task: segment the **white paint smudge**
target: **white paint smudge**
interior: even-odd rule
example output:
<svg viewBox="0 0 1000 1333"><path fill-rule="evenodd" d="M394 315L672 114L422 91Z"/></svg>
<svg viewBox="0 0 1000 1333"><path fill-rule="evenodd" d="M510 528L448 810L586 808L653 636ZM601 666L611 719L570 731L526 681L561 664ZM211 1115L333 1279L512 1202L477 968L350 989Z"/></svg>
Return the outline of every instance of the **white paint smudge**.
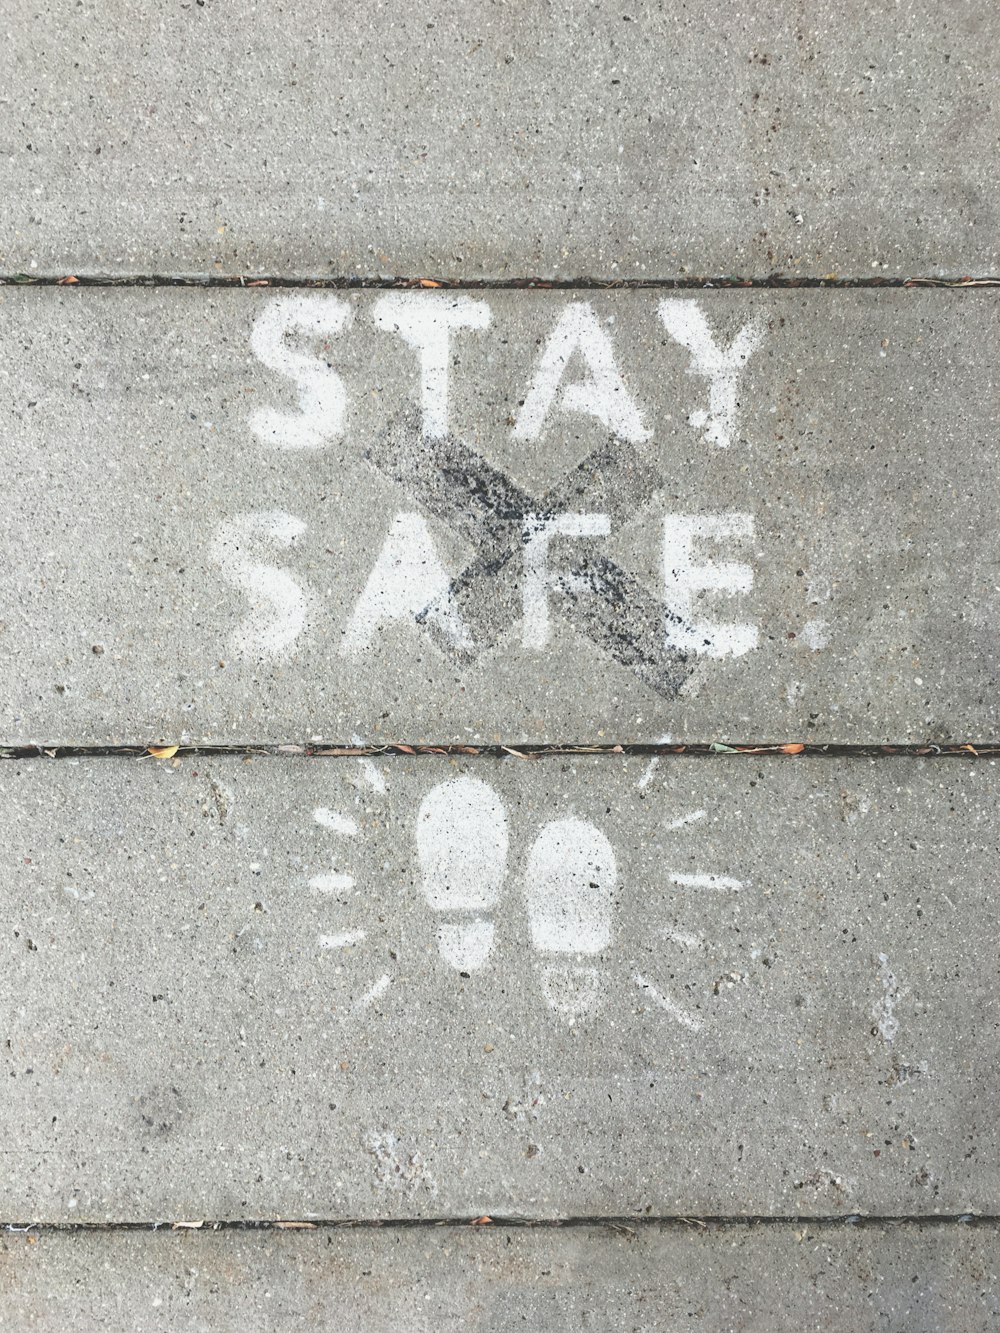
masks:
<svg viewBox="0 0 1000 1333"><path fill-rule="evenodd" d="M809 649L814 652L823 650L830 643L830 627L828 621L817 619L806 622L801 632L801 637Z"/></svg>
<svg viewBox="0 0 1000 1333"><path fill-rule="evenodd" d="M684 1027L693 1032L699 1031L702 1023L696 1018L660 992L648 979L639 972L634 972L633 981L653 1002L660 1009Z"/></svg>
<svg viewBox="0 0 1000 1333"><path fill-rule="evenodd" d="M310 888L315 892L326 894L335 894L351 892L356 882L351 875L335 871L331 871L313 876L309 882Z"/></svg>
<svg viewBox="0 0 1000 1333"><path fill-rule="evenodd" d="M324 807L317 807L314 812L314 820L321 826L339 835L350 837L356 836L359 831L356 821L349 817Z"/></svg>
<svg viewBox="0 0 1000 1333"><path fill-rule="evenodd" d="M480 918L469 921L455 922L444 921L440 924L437 935L439 952L444 960L457 971L468 972L477 970L485 964L493 948L495 937L495 928L493 922Z"/></svg>
<svg viewBox="0 0 1000 1333"><path fill-rule="evenodd" d="M366 932L361 929L354 929L332 934L325 934L318 937L319 948L326 950L335 950L352 947L362 942L366 936Z"/></svg>
<svg viewBox="0 0 1000 1333"><path fill-rule="evenodd" d="M642 790L646 788L652 780L659 766L660 761L659 757L653 757L650 761L640 778L637 784L637 789ZM657 744L663 745L670 744L673 737L669 734L665 734L658 739Z"/></svg>
<svg viewBox="0 0 1000 1333"><path fill-rule="evenodd" d="M664 927L661 931L661 936L687 950L701 950L708 948L706 942L702 937Z"/></svg>
<svg viewBox="0 0 1000 1333"><path fill-rule="evenodd" d="M879 975L882 987L882 994L872 1010L872 1016L875 1020L878 1032L884 1042L891 1045L898 1033L899 1022L895 1015L895 1009L899 994L899 986L896 978L889 967L889 960L886 954L880 952L878 956L879 966Z"/></svg>
<svg viewBox="0 0 1000 1333"><path fill-rule="evenodd" d="M357 1014L362 1013L372 1006L391 986L392 980L388 974L383 974L364 995L359 998L352 1007L352 1013Z"/></svg>
<svg viewBox="0 0 1000 1333"><path fill-rule="evenodd" d="M310 888L315 892L327 894L341 894L351 892L356 882L351 875L332 869L330 871L313 877L309 882ZM358 825L353 819L324 807L317 807L314 811L314 820L321 826L341 836L354 837L359 833Z"/></svg>
<svg viewBox="0 0 1000 1333"><path fill-rule="evenodd" d="M380 770L370 757L364 756L358 760L362 778L372 791L380 795L386 795L388 790L386 782ZM355 734L352 738L352 745L362 749L365 743L362 737Z"/></svg>
<svg viewBox="0 0 1000 1333"><path fill-rule="evenodd" d="M706 811L701 809L679 817L669 822L666 826L666 831L676 831L706 818Z"/></svg>
<svg viewBox="0 0 1000 1333"><path fill-rule="evenodd" d="M679 887L688 888L735 891L741 891L744 887L744 882L729 876L707 873L688 874L684 873L670 873L669 878L670 882Z"/></svg>
<svg viewBox="0 0 1000 1333"><path fill-rule="evenodd" d="M92 900L95 895L93 890L87 890L83 891L74 885L64 885L63 892L78 901L85 902Z"/></svg>

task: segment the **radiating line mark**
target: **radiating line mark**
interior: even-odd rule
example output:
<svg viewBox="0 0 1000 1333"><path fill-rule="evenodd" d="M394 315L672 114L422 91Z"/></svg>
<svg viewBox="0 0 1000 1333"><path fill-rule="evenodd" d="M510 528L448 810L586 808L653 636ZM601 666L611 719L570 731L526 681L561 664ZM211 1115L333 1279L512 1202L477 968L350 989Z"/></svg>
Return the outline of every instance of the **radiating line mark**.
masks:
<svg viewBox="0 0 1000 1333"><path fill-rule="evenodd" d="M662 1010L683 1026L693 1032L699 1031L701 1027L700 1021L658 991L652 983L639 972L634 972L633 980L637 987L649 996L652 1001Z"/></svg>
<svg viewBox="0 0 1000 1333"><path fill-rule="evenodd" d="M318 939L319 948L329 950L334 950L353 946L365 940L366 932L362 929L344 931L330 935L320 935Z"/></svg>
<svg viewBox="0 0 1000 1333"><path fill-rule="evenodd" d="M723 875L711 874L693 874L671 873L669 876L670 882L679 887L690 888L721 889L719 890L739 891L744 888L744 883L737 879Z"/></svg>
<svg viewBox="0 0 1000 1333"><path fill-rule="evenodd" d="M314 810L314 820L321 826L337 834L348 837L357 836L359 829L357 823L351 818L324 807L320 807Z"/></svg>
<svg viewBox="0 0 1000 1333"><path fill-rule="evenodd" d="M704 819L707 813L705 810L698 810L681 816L671 821L665 826L667 831L675 831Z"/></svg>
<svg viewBox="0 0 1000 1333"><path fill-rule="evenodd" d="M352 1013L360 1013L367 1009L388 990L392 983L391 977L387 974L383 974L374 984L365 995L359 998L352 1007Z"/></svg>
<svg viewBox="0 0 1000 1333"><path fill-rule="evenodd" d="M644 789L652 779L658 767L660 762L658 757L653 757L649 763L640 778L636 786L640 790ZM671 743L672 739L671 735L664 735L658 739L656 743L662 745Z"/></svg>
<svg viewBox="0 0 1000 1333"><path fill-rule="evenodd" d="M667 939L685 949L703 949L707 947L706 941L702 937L664 927L660 932L663 938Z"/></svg>
<svg viewBox="0 0 1000 1333"><path fill-rule="evenodd" d="M353 889L355 882L354 878L349 874L333 871L322 873L310 878L309 885L312 890L319 893L330 894L348 892Z"/></svg>

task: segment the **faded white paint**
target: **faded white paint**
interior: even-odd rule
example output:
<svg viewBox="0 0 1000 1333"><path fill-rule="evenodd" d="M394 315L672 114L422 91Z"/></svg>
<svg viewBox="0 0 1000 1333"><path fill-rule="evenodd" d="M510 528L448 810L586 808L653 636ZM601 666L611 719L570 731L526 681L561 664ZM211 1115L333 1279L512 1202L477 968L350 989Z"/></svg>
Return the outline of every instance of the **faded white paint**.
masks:
<svg viewBox="0 0 1000 1333"><path fill-rule="evenodd" d="M827 621L818 619L808 621L803 627L801 636L806 645L811 651L818 652L827 647L830 641L830 627Z"/></svg>
<svg viewBox="0 0 1000 1333"><path fill-rule="evenodd" d="M899 986L896 978L890 968L888 956L881 952L878 956L879 970L879 977L882 989L882 993L872 1010L872 1016L875 1020L877 1031L885 1043L891 1045L898 1033L899 1021L895 1015L895 1010L899 994Z"/></svg>
<svg viewBox="0 0 1000 1333"><path fill-rule="evenodd" d="M664 928L659 932L664 938L686 950L707 950L707 943L703 937L669 928Z"/></svg>
<svg viewBox="0 0 1000 1333"><path fill-rule="evenodd" d="M635 443L651 437L640 409L618 369L609 335L598 320L590 303L574 302L564 309L544 347L531 383L516 417L512 433L515 440L539 440L551 411L582 413L594 417L618 437ZM586 364L588 378L581 382L562 385L567 368L575 354Z"/></svg>
<svg viewBox="0 0 1000 1333"><path fill-rule="evenodd" d="M352 1012L359 1015L372 1006L392 985L392 978L387 974L382 974L368 990L352 1006Z"/></svg>
<svg viewBox="0 0 1000 1333"><path fill-rule="evenodd" d="M642 973L634 972L633 980L637 987L645 993L659 1009L666 1013L678 1023L693 1032L698 1032L701 1027L701 1022L662 993Z"/></svg>
<svg viewBox="0 0 1000 1333"><path fill-rule="evenodd" d="M671 873L668 880L676 886L686 888L722 890L737 892L742 890L745 886L743 882L733 877L710 873Z"/></svg>
<svg viewBox="0 0 1000 1333"><path fill-rule="evenodd" d="M666 824L667 831L676 831L706 818L707 814L706 810L697 810L676 818Z"/></svg>
<svg viewBox="0 0 1000 1333"><path fill-rule="evenodd" d="M750 319L739 331L727 348L719 344L712 333L702 306L690 298L665 298L659 305L660 318L670 335L688 350L693 360L687 374L709 378L709 409L692 412L689 419L693 427L704 430L707 441L720 447L729 447L733 441L737 418L739 379L747 360L763 340L764 324L759 318Z"/></svg>
<svg viewBox="0 0 1000 1333"><path fill-rule="evenodd" d="M495 928L492 922L481 917L468 921L444 921L439 925L437 934L439 953L444 960L457 971L470 972L480 969L488 959L495 943Z"/></svg>
<svg viewBox="0 0 1000 1333"><path fill-rule="evenodd" d="M356 884L353 876L334 870L313 876L309 882L310 887L314 892L332 895L350 893Z"/></svg>
<svg viewBox="0 0 1000 1333"><path fill-rule="evenodd" d="M422 430L425 437L438 438L446 436L449 428L449 365L452 333L457 330L482 330L490 325L491 311L487 302L463 296L419 293L395 293L379 299L374 306L373 319L378 328L397 334L418 353L420 368L420 398L422 409Z"/></svg>
<svg viewBox="0 0 1000 1333"><path fill-rule="evenodd" d="M637 784L638 790L644 790L652 780L660 764L660 757L654 756L649 762ZM664 734L658 738L656 743L660 745L666 745L672 743L672 736L669 734Z"/></svg>
<svg viewBox="0 0 1000 1333"><path fill-rule="evenodd" d="M471 648L471 639L467 627L451 603L449 593L452 577L440 560L426 520L419 513L399 513L392 519L388 534L365 586L349 618L339 650L341 656L355 656L369 649L378 630L385 624L403 621L418 625L416 618L421 612L459 648Z"/></svg>
<svg viewBox="0 0 1000 1333"><path fill-rule="evenodd" d="M754 574L750 565L742 562L695 561L695 543L747 541L754 536L754 520L750 514L734 512L724 514L672 516L665 519L663 553L664 600L668 608L679 619L668 618L666 628L667 643L681 651L716 658L741 656L756 647L759 641L759 631L753 623L709 621L696 616L696 599L704 592L729 595L746 594L753 588Z"/></svg>
<svg viewBox="0 0 1000 1333"><path fill-rule="evenodd" d="M351 307L346 301L329 293L305 296L293 295L278 297L263 308L255 321L251 335L251 347L257 357L271 369L293 381L298 389L299 412L288 412L269 407L254 411L250 419L251 429L264 444L284 450L321 448L343 432L347 396L341 378L326 361L321 346L307 353L293 349L288 340L292 334L314 345L340 333L351 318Z"/></svg>
<svg viewBox="0 0 1000 1333"><path fill-rule="evenodd" d="M550 542L555 535L573 538L605 536L610 532L610 517L605 514L564 513L551 518L535 515L529 516L524 525L524 569L522 641L524 647L536 650L544 648L548 643L550 635L550 622L548 596L550 581L548 562Z"/></svg>
<svg viewBox="0 0 1000 1333"><path fill-rule="evenodd" d="M353 929L331 934L320 935L318 941L320 948L326 950L336 950L352 947L362 942L366 937L366 932L362 929Z"/></svg>
<svg viewBox="0 0 1000 1333"><path fill-rule="evenodd" d="M507 817L498 794L481 779L463 775L436 785L423 799L417 815L416 844L424 897L433 912L447 914L438 927L438 945L443 958L458 971L472 971L481 967L493 949L494 924L482 914L494 907L503 886L507 869L508 841Z"/></svg>
<svg viewBox="0 0 1000 1333"><path fill-rule="evenodd" d="M305 628L307 616L307 599L303 588L287 570L258 561L245 552L260 542L287 549L292 546L307 528L300 519L281 511L244 514L219 524L211 550L212 557L225 577L244 593L250 604L250 613L233 636L234 649L242 655L275 656L287 649Z"/></svg>
<svg viewBox="0 0 1000 1333"><path fill-rule="evenodd" d="M550 1007L568 1017L577 1018L596 1008L605 982L598 968L573 961L574 957L598 955L610 945L613 896L618 879L615 855L607 837L593 824L575 817L548 822L541 830L530 851L524 877L524 887L531 940L536 950L548 957L541 973L542 991Z"/></svg>
<svg viewBox="0 0 1000 1333"><path fill-rule="evenodd" d="M386 795L388 790L387 784L381 772L371 758L365 756L358 758L358 765L364 782L372 791L380 795ZM365 742L363 738L355 734L352 738L352 744L359 748L364 748Z"/></svg>
<svg viewBox="0 0 1000 1333"><path fill-rule="evenodd" d="M314 819L316 823L332 832L349 837L357 836L359 829L356 821L349 817L323 807L318 807L314 812Z"/></svg>

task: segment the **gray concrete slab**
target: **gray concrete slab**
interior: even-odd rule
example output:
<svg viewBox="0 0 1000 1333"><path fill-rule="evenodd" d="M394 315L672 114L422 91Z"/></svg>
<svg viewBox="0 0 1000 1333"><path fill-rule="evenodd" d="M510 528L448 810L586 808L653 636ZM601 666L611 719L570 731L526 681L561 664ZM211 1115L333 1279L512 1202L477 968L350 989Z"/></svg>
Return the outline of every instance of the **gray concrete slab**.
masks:
<svg viewBox="0 0 1000 1333"><path fill-rule="evenodd" d="M594 1328L644 1331L693 1327L711 1333L757 1330L776 1333L813 1329L858 1333L973 1333L996 1327L998 1242L993 1228L963 1226L813 1227L803 1224L706 1230L643 1228L631 1235L600 1229L518 1230L491 1228L393 1231L81 1233L8 1235L0 1239L0 1328L14 1332L205 1330L220 1333L297 1328L307 1330L505 1330L525 1323L547 1330Z"/></svg>
<svg viewBox="0 0 1000 1333"><path fill-rule="evenodd" d="M8 289L0 293L5 355L0 367L5 495L0 740L11 742L386 740L468 742L741 738L854 742L984 740L997 732L998 552L987 515L1000 489L995 433L999 342L996 303L989 292L657 293L312 293Z"/></svg>
<svg viewBox="0 0 1000 1333"><path fill-rule="evenodd" d="M997 1212L997 766L991 761L516 759L455 762L401 757L393 760L34 760L0 766L5 922L0 970L5 1169L0 1178L0 1218L30 1221L371 1217L800 1214Z"/></svg>
<svg viewBox="0 0 1000 1333"><path fill-rule="evenodd" d="M710 0L674 5L430 3L261 6L230 0L164 6L127 0L70 6L9 0L3 11L1 262L5 272L245 272L632 277L722 273L847 275L981 274L998 269L997 111L993 58L1000 36L996 7L974 0L832 5L725 6Z"/></svg>

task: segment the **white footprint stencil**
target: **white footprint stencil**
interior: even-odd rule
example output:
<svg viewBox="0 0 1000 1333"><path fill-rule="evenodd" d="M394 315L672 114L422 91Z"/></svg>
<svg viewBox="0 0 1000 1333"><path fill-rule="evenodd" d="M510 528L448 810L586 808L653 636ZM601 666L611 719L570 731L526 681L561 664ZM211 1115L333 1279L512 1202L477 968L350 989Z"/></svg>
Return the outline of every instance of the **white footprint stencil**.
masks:
<svg viewBox="0 0 1000 1333"><path fill-rule="evenodd" d="M585 960L603 952L610 944L613 893L618 879L614 853L608 839L596 826L578 818L551 821L541 829L530 851L525 872L524 889L532 945L542 957L540 974L542 994L552 1009L568 1017L582 1016L598 1005L604 982L599 969ZM497 904L507 873L508 823L500 797L486 782L464 775L435 786L423 800L418 814L416 838L424 898L439 918L438 943L441 956L456 970L469 973L483 966L494 947L495 927L487 914Z"/></svg>
<svg viewBox="0 0 1000 1333"><path fill-rule="evenodd" d="M507 818L500 798L488 784L470 776L460 776L437 785L425 797L418 812L416 840L424 897L433 911L441 915L437 941L442 957L457 970L469 973L485 964L494 944L494 925L486 915L497 901L507 873L508 837Z"/></svg>
<svg viewBox="0 0 1000 1333"><path fill-rule="evenodd" d="M607 987L624 962L615 946L615 907L619 881L615 852L601 828L587 820L568 816L542 824L516 876L527 938L513 946L521 952L529 943L534 955L540 995L551 1010L570 1023L594 1012L604 1003ZM452 968L465 974L483 968L495 951L496 937L493 915L511 875L509 820L500 794L486 782L464 774L439 783L426 793L419 807L414 829L420 890L434 918L439 955ZM327 898L337 929L317 938L323 951L353 952L367 941L366 929L341 920L341 910L354 903L355 880L343 865L341 840L361 837L365 826L345 811L321 806L313 809L313 820L338 840L329 868L308 880L312 893ZM656 974L634 959L628 970L632 984L644 995L639 1013L658 1012L693 1034L708 1020L699 1003L679 1003ZM690 856L683 870L663 870L676 908L689 895L725 898L751 888L750 882L730 874L697 869ZM682 930L676 920L658 931L667 949L695 955L712 954L712 944L703 936ZM378 972L350 1009L359 1016L378 1004L398 978L388 972ZM382 772L369 757L361 757L350 785L385 797L388 787ZM664 831L672 835L709 819L708 810L694 809L663 822ZM655 771L645 771L637 782L640 791L649 785ZM643 960L655 963L658 951L645 949Z"/></svg>
<svg viewBox="0 0 1000 1333"><path fill-rule="evenodd" d="M613 850L606 836L593 824L573 817L549 822L541 830L528 856L524 886L532 944L543 957L540 986L550 1008L572 1019L592 1011L599 1002L604 981L599 967L581 960L602 953L610 945L613 896L617 881L617 867Z"/></svg>

